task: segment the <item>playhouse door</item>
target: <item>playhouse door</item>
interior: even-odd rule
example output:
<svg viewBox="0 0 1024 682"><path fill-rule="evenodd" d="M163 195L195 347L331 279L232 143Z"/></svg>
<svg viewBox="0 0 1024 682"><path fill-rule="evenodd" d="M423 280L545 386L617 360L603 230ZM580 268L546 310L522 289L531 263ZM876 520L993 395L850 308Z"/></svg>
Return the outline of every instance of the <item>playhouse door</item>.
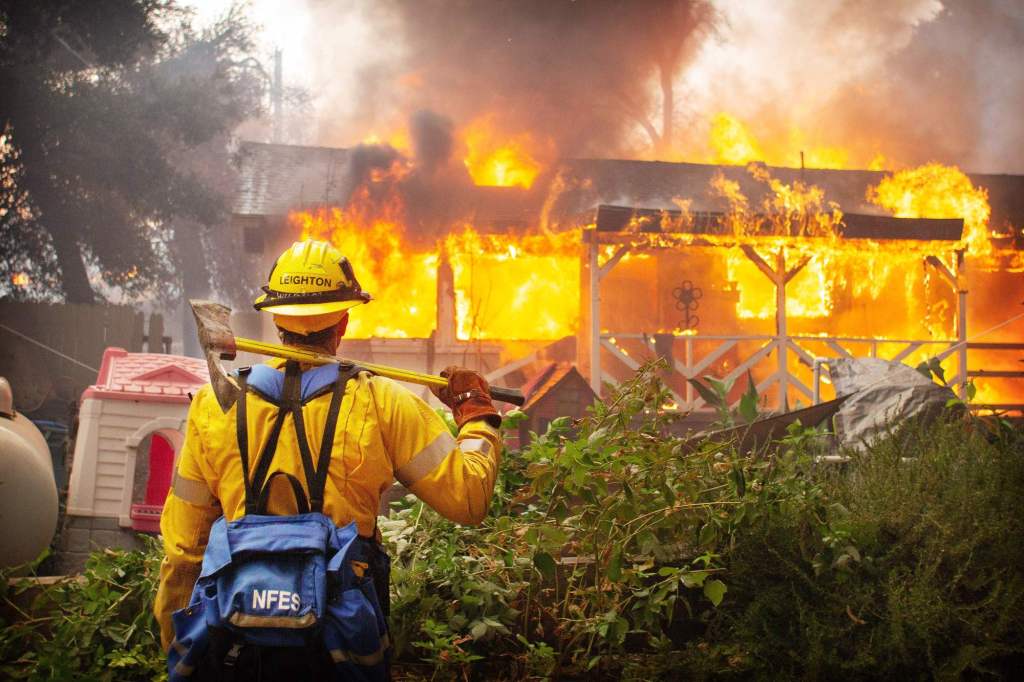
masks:
<svg viewBox="0 0 1024 682"><path fill-rule="evenodd" d="M171 483L175 453L172 445L168 440L158 433L154 433L151 438L149 453L149 465L144 504L162 507L166 499Z"/></svg>
<svg viewBox="0 0 1024 682"><path fill-rule="evenodd" d="M157 432L150 435L140 446L137 454L135 478L130 515L133 529L141 532L158 533L162 508L170 488L174 463L175 450L171 441L161 433Z"/></svg>

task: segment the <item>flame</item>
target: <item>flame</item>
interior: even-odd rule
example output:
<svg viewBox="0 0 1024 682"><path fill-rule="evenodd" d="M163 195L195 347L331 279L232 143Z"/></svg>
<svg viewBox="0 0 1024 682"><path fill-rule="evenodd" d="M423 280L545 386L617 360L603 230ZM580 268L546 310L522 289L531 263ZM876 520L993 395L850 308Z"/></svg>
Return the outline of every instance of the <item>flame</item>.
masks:
<svg viewBox="0 0 1024 682"><path fill-rule="evenodd" d="M537 158L540 154L541 146L530 133L522 133L506 139L498 132L494 115L485 115L469 123L460 133L466 149L464 163L475 184L485 186L518 187L529 189L542 169L542 164Z"/></svg>
<svg viewBox="0 0 1024 682"><path fill-rule="evenodd" d="M804 154L803 165L812 168L842 169L849 167L850 157L848 150L838 147L815 145L809 142L807 134L798 129L791 129L788 140L770 147L756 137L740 119L726 112L721 112L712 117L708 142L711 152L707 160L711 163L733 165L742 165L757 161L787 166L797 166L800 153Z"/></svg>
<svg viewBox="0 0 1024 682"><path fill-rule="evenodd" d="M361 144L368 145L387 145L407 155L411 153L412 147L411 137L407 127L403 125L399 125L389 132L380 134L373 129L362 138Z"/></svg>
<svg viewBox="0 0 1024 682"><path fill-rule="evenodd" d="M371 302L352 311L347 334L348 338L425 338L435 330L438 306L438 267L444 258L451 265L454 283L456 332L459 340L556 340L576 333L579 298L579 232L510 234L481 234L468 224L440 241L417 246L406 236L400 216L393 209L375 217L356 208L336 208L307 212L293 212L288 219L299 229L300 237L329 240L350 260L363 288L375 296ZM361 197L354 205L364 205Z"/></svg>
<svg viewBox="0 0 1024 682"><path fill-rule="evenodd" d="M462 232L450 235L444 245L454 273L457 313L457 333L459 339L559 339L576 333L579 310L579 231L548 234L504 235L483 235L466 226Z"/></svg>
<svg viewBox="0 0 1024 682"><path fill-rule="evenodd" d="M11 275L11 284L18 287L28 287L31 283L31 278L26 272L18 272Z"/></svg>
<svg viewBox="0 0 1024 682"><path fill-rule="evenodd" d="M331 241L350 261L363 289L370 292L374 299L368 304L351 311L347 337L359 339L378 337L399 338L428 337L435 327L438 253L413 250L405 239L402 217L390 211L373 217L357 209L330 208L312 212L294 212L288 219L301 230L300 239L312 238Z"/></svg>
<svg viewBox="0 0 1024 682"><path fill-rule="evenodd" d="M965 222L963 239L971 256L990 254L993 248L990 239L988 224L991 212L985 188L976 188L969 179L960 169L936 163L930 163L917 168L901 171L886 177L877 186L869 188L867 195L868 200L890 211L894 216L904 218L962 218Z"/></svg>
<svg viewBox="0 0 1024 682"><path fill-rule="evenodd" d="M716 163L736 165L741 165L756 161L763 160L765 156L756 141L746 128L738 119L731 115L723 112L716 115L712 120L710 138L710 143L715 155Z"/></svg>

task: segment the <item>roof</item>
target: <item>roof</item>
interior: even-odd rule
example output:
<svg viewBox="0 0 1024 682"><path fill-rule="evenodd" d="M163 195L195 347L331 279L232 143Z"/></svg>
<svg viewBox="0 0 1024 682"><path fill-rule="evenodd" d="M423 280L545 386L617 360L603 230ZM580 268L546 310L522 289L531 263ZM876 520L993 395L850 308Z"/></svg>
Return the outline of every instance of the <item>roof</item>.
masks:
<svg viewBox="0 0 1024 682"><path fill-rule="evenodd" d="M658 209L677 209L676 199L692 199L690 211L726 211L725 200L710 193L710 181L719 173L738 184L753 206L759 204L768 187L754 179L745 166L610 159L566 159L545 171L528 192L517 188L478 187L455 198L446 197L452 208L499 229L525 222L529 224L539 222L541 210L546 210L551 221L573 220L605 203ZM326 204L345 205L352 190L352 149L242 142L237 155L240 180L233 213L240 216L282 216L294 209ZM887 215L884 210L866 200L867 188L878 184L888 173L884 171L765 167L772 177L789 184L799 180L823 188L826 200L837 202L844 214ZM973 183L987 190L992 211L991 225L994 230L1024 226L1024 175L967 174ZM558 192L553 191L556 173L561 175Z"/></svg>
<svg viewBox="0 0 1024 682"><path fill-rule="evenodd" d="M568 362L552 363L543 368L528 381L521 389L527 400L520 409L525 412L529 410L538 403L569 376L573 372L578 372L573 364Z"/></svg>
<svg viewBox="0 0 1024 682"><path fill-rule="evenodd" d="M848 239L936 240L957 241L961 239L964 223L963 219L925 219L844 213L842 217L841 236ZM628 230L633 224L641 232L661 232L663 216L674 222L681 217L681 211L601 205L596 212L596 230L603 232L618 232ZM682 227L683 232L695 234L730 234L731 228L724 220L725 214L720 212L692 213L693 223ZM765 222L761 227L771 227Z"/></svg>
<svg viewBox="0 0 1024 682"><path fill-rule="evenodd" d="M574 188L560 197L553 212L563 215L574 215L593 210L600 204L622 204L660 209L678 209L675 199L692 199L691 211L725 211L728 207L724 199L712 195L709 189L712 180L719 172L727 179L738 183L742 192L755 207L766 194L767 186L755 180L745 166L737 166L606 159L570 159L559 164L567 185ZM884 171L788 168L764 166L773 178L789 184L799 180L824 189L825 200L837 202L844 213L868 215L886 215L885 211L866 199L868 188L877 184L890 172ZM1008 226L1020 228L1024 225L1024 175L1003 175L967 173L972 183L987 190L992 211L991 228L1001 230Z"/></svg>
<svg viewBox="0 0 1024 682"><path fill-rule="evenodd" d="M190 403L189 393L195 393L203 385L209 382L209 375L205 360L175 355L151 353L132 353L120 348L108 347L104 353L96 384L88 387L81 397L122 400L137 400L153 402L163 402Z"/></svg>
<svg viewBox="0 0 1024 682"><path fill-rule="evenodd" d="M242 142L236 157L240 172L240 179L233 212L239 215L284 215L294 208L312 204L327 204L344 205L351 190L347 172L349 153L347 149L247 142Z"/></svg>

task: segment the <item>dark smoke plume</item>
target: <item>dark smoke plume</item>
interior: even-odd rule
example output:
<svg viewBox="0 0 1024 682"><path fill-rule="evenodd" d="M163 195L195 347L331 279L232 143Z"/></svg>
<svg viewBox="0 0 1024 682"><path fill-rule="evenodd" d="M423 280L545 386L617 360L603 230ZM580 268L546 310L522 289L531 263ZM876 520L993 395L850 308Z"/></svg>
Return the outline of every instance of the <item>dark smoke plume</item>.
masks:
<svg viewBox="0 0 1024 682"><path fill-rule="evenodd" d="M337 128L325 130L321 141L350 145L352 128L372 129L384 120L404 120L408 112L427 109L451 118L459 126L481 115L493 112L499 129L510 134L526 132L550 142L559 156L624 155L636 147L630 136L643 129L657 147L670 147L675 116L672 83L716 25L716 14L706 0L590 0L582 3L565 0L423 0L415 2L382 0L366 11L381 38L383 57L363 74L355 120L339 121ZM661 83L669 88L668 107L663 107Z"/></svg>

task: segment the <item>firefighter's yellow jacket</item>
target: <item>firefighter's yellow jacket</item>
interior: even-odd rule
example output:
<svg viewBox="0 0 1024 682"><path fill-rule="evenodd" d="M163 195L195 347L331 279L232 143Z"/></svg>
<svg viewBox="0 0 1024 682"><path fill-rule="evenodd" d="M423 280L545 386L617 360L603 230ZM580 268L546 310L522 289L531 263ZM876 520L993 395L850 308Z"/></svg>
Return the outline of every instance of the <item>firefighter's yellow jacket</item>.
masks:
<svg viewBox="0 0 1024 682"><path fill-rule="evenodd" d="M324 498L324 513L340 526L355 521L362 536L373 536L381 495L397 480L445 517L463 524L481 523L487 512L499 463L501 443L498 431L481 419L464 423L457 439L452 437L444 421L419 397L391 380L362 372L347 385L338 420ZM223 413L209 384L195 395L189 411L185 439L160 522L165 551L155 609L165 651L173 639L171 613L186 606L200 569L212 522L222 515L232 521L244 515L245 505L241 463L236 434L236 406ZM273 425L278 407L250 392L246 399L250 459L256 459ZM285 421L270 472L285 471L306 484L292 418ZM330 401L329 393L313 399L302 408L309 449L316 463ZM286 482L275 479L268 506L270 513L295 513L294 495Z"/></svg>

